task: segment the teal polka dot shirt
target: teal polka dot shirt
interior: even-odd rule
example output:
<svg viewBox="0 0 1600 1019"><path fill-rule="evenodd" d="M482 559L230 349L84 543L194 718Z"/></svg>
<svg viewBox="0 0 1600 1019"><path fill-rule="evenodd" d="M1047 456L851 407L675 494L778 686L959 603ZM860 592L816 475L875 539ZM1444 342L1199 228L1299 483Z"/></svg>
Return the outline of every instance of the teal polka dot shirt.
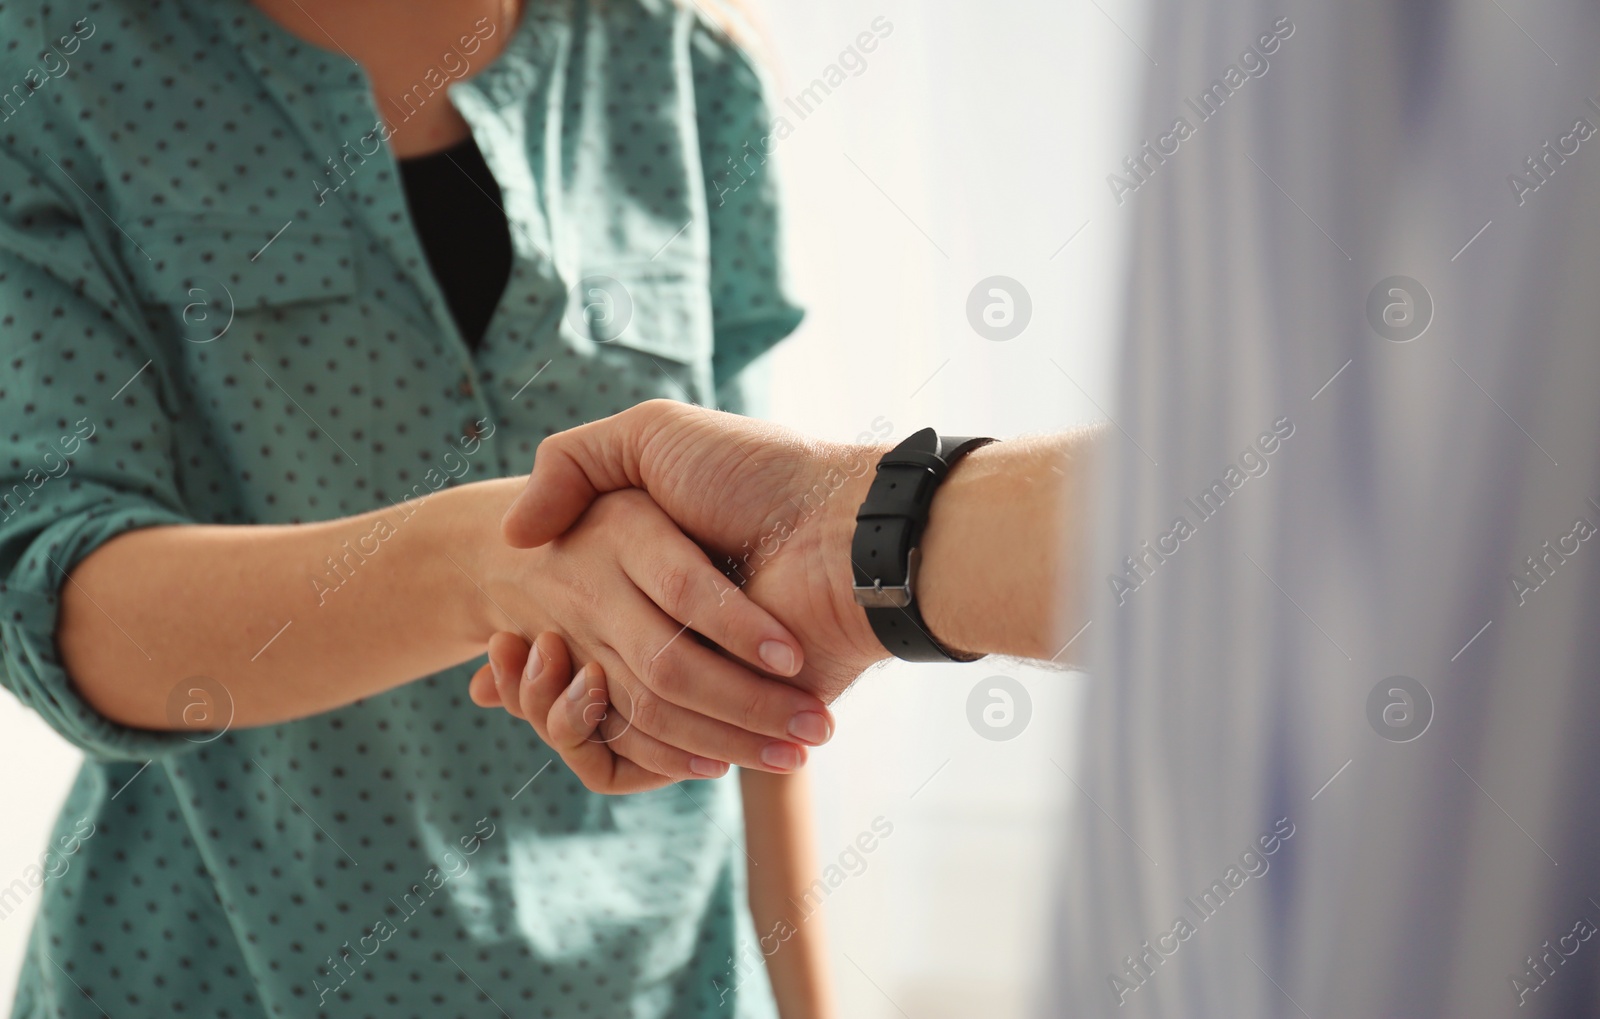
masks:
<svg viewBox="0 0 1600 1019"><path fill-rule="evenodd" d="M106 540L136 527L197 523L295 523L355 514L455 484L526 472L541 437L655 397L736 403L739 373L800 320L782 279L768 114L755 65L692 7L654 0L531 0L501 57L469 78L470 38L451 48L415 95L459 107L499 185L515 254L510 280L479 348L464 343L418 243L386 137L400 111L376 109L366 77L347 57L303 44L242 0L103 0L79 6L0 2L0 607L0 682L86 755L41 864L0 889L0 920L39 900L14 1016L401 1017L767 1017L775 1014L766 981L733 973L740 944L754 944L744 897L738 790L730 778L613 799L590 795L521 721L471 706L461 667L313 719L215 736L130 730L97 715L76 694L53 641L64 575Z"/></svg>

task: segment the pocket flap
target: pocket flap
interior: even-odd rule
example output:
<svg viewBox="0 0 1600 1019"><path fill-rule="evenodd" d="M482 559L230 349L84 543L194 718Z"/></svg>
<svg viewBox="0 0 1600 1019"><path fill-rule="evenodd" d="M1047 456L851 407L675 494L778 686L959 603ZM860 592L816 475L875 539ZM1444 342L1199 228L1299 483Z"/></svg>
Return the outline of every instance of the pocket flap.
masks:
<svg viewBox="0 0 1600 1019"><path fill-rule="evenodd" d="M565 323L577 334L596 343L627 348L690 365L708 362L711 355L710 300L705 285L682 273L652 266L613 266L588 273L571 288Z"/></svg>

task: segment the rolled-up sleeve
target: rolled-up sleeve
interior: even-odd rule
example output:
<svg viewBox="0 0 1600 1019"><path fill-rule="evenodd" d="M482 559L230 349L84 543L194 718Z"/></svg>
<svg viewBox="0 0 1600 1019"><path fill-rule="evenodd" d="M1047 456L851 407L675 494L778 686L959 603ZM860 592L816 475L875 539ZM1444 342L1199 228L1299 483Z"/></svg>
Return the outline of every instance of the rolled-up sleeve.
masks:
<svg viewBox="0 0 1600 1019"><path fill-rule="evenodd" d="M178 734L130 729L100 716L77 694L56 642L63 590L74 567L109 539L139 527L188 523L174 478L173 419L160 394L168 367L142 328L126 287L116 284L116 242L94 232L64 195L75 186L65 175L52 182L29 161L0 149L0 354L7 364L0 380L0 682L73 744L98 757L143 760L191 746ZM107 640L124 642L129 656L144 656L138 636L108 619Z"/></svg>

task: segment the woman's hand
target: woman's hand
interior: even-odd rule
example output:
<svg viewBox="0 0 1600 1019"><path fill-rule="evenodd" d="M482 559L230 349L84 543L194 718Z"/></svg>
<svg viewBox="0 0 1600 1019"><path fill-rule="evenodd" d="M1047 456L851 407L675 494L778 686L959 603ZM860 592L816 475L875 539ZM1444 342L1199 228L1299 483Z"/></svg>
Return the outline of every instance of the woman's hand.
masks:
<svg viewBox="0 0 1600 1019"><path fill-rule="evenodd" d="M598 728L608 715L608 694L604 669L590 662L573 675L571 658L564 641L554 632L539 633L531 647L520 635L502 631L491 638L488 648L489 661L470 679L469 694L474 703L483 708L503 707L509 714L529 722L546 744L552 747L589 790L607 795L646 791L672 783L673 779L646 769L615 752Z"/></svg>
<svg viewBox="0 0 1600 1019"><path fill-rule="evenodd" d="M618 791L649 787L641 772L671 780L720 776L730 764L777 773L790 772L805 763L805 746L823 743L832 735L832 718L817 697L756 673L700 642L698 633L748 662L788 676L802 668L796 641L782 625L729 584L698 547L641 491L629 490L598 499L571 530L535 551L517 552L501 548L483 561L486 599L524 633L554 631L578 658L598 667L593 695L579 697L577 720L550 717L556 695L543 670L523 670L502 636L492 642L507 676L532 675L513 696L508 684L501 705L530 721L591 788ZM522 656L561 680L570 668L565 649L553 650L559 640L540 647L549 654Z"/></svg>

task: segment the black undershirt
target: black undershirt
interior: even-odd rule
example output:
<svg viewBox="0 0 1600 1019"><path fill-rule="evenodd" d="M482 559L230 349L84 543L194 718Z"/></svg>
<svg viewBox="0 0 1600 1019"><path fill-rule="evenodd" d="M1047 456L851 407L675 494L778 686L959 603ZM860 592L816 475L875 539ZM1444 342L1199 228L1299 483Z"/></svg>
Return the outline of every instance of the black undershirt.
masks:
<svg viewBox="0 0 1600 1019"><path fill-rule="evenodd" d="M421 245L461 334L474 350L479 346L509 277L513 253L507 221L501 206L501 192L476 143L470 137L449 149L399 162L406 199Z"/></svg>

